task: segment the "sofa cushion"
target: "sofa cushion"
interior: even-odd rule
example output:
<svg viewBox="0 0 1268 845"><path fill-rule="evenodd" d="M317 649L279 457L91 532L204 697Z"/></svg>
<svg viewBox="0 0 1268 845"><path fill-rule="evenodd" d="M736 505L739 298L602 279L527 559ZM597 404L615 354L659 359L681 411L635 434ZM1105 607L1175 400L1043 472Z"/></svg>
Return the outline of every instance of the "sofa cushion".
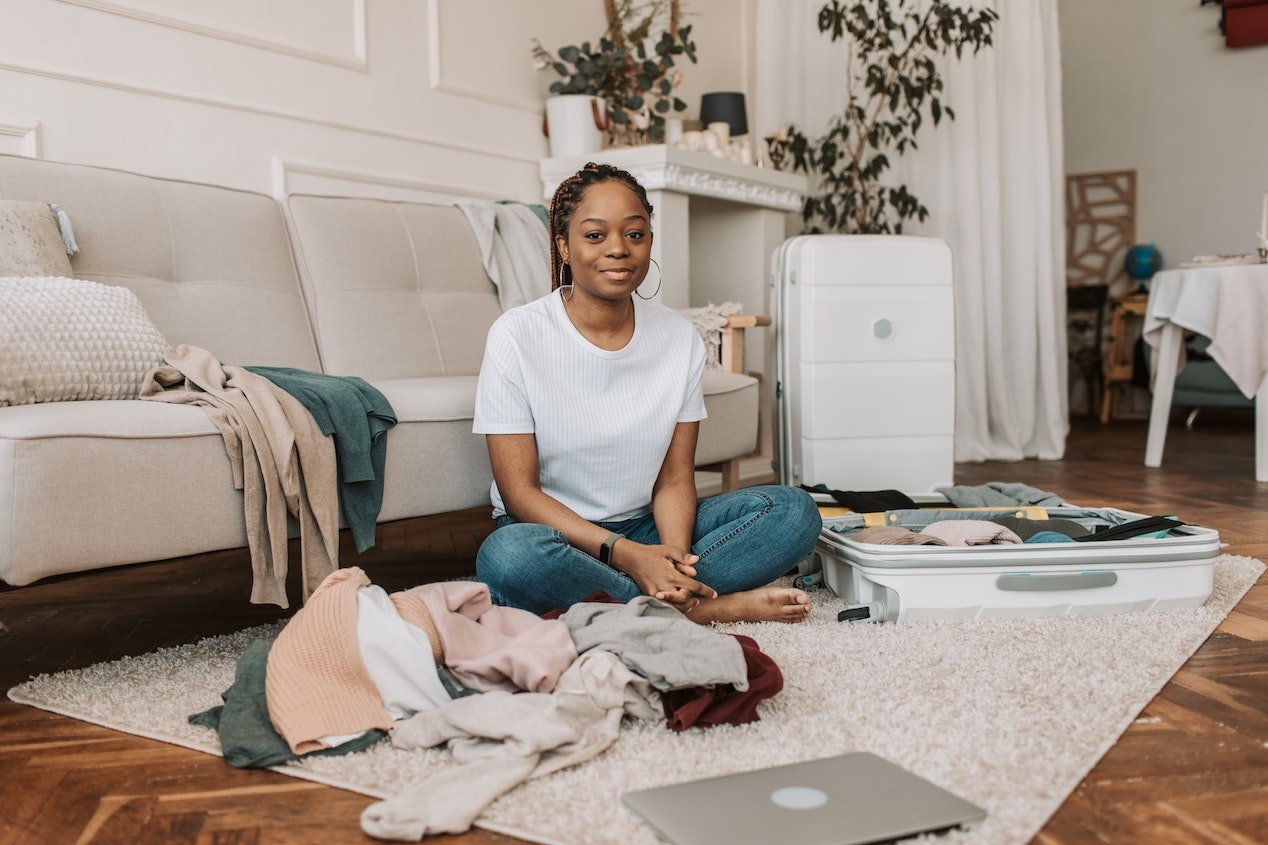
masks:
<svg viewBox="0 0 1268 845"><path fill-rule="evenodd" d="M473 420L477 375L421 378L386 379L373 382L393 406L399 422L435 422L464 420L469 423Z"/></svg>
<svg viewBox="0 0 1268 845"><path fill-rule="evenodd" d="M74 437L100 438L110 440L184 438L212 435L219 437L218 430L202 410L192 406L136 401L93 401L72 404L58 403L7 408L0 415L0 441L21 442Z"/></svg>
<svg viewBox="0 0 1268 845"><path fill-rule="evenodd" d="M127 288L59 277L0 278L0 406L48 402L136 398L145 374L163 361L165 342L144 311L135 295Z"/></svg>
<svg viewBox="0 0 1268 845"><path fill-rule="evenodd" d="M476 376L388 379L372 382L394 407L399 423L389 434L388 460L382 521L461 509L489 503L489 490L492 478L484 437L471 432L475 396Z"/></svg>
<svg viewBox="0 0 1268 845"><path fill-rule="evenodd" d="M487 331L500 314L496 291L483 269L476 241L463 215L454 207L355 198L296 195L289 197L288 206L306 296L324 364L331 374L356 374L370 380L479 374Z"/></svg>
<svg viewBox="0 0 1268 845"><path fill-rule="evenodd" d="M62 239L55 214L48 203L0 200L0 277L53 276L71 276L71 267L66 246Z"/></svg>
<svg viewBox="0 0 1268 845"><path fill-rule="evenodd" d="M46 576L243 546L246 542L241 494L233 489L233 478L220 434L200 408L137 401L117 400L14 406L0 412L0 477L12 481L0 486L0 578L16 587Z"/></svg>
<svg viewBox="0 0 1268 845"><path fill-rule="evenodd" d="M170 343L205 347L226 363L320 368L281 209L276 201L265 195L221 187L148 177L120 171L0 155L0 199L58 203L73 221L79 251L71 260L74 277L129 287L136 294L157 327Z"/></svg>

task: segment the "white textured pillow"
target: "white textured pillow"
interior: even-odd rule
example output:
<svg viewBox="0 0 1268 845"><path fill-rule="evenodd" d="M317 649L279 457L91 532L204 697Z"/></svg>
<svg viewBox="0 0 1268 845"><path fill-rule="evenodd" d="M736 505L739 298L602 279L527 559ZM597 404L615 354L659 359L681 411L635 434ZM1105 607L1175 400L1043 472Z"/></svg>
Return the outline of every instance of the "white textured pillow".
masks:
<svg viewBox="0 0 1268 845"><path fill-rule="evenodd" d="M145 373L164 361L165 340L150 320L134 293L125 287L59 277L0 277L0 406L63 401L106 399L136 399Z"/></svg>

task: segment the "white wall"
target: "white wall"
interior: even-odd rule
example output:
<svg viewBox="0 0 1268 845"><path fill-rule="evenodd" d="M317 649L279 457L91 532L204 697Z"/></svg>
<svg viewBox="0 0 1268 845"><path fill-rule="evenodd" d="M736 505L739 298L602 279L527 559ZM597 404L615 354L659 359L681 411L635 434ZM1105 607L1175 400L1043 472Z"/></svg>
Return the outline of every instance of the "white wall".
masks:
<svg viewBox="0 0 1268 845"><path fill-rule="evenodd" d="M542 102L552 77L532 69L529 49L535 35L549 48L598 38L605 26L603 0L61 0L0 0L0 151L234 186L280 195L294 190L445 201L460 197L540 199L537 160L548 152L541 130ZM686 21L694 24L701 65L687 65L681 94L695 116L702 91L752 88L753 0L691 0Z"/></svg>
<svg viewBox="0 0 1268 845"><path fill-rule="evenodd" d="M1219 9L1190 0L1060 0L1066 173L1134 168L1138 171L1137 241L1157 243L1170 267L1197 254L1245 252L1255 249L1264 192L1268 191L1268 46L1227 50L1217 27Z"/></svg>

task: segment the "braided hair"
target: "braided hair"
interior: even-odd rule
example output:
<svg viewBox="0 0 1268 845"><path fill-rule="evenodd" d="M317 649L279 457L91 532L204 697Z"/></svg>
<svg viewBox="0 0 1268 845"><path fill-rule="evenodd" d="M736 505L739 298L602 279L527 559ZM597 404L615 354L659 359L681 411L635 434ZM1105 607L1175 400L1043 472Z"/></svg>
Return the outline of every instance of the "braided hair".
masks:
<svg viewBox="0 0 1268 845"><path fill-rule="evenodd" d="M569 225L588 188L604 182L617 181L623 183L635 193L651 220L652 208L644 188L629 172L612 165L589 162L575 174L562 181L552 197L549 213L549 238L550 242L552 290L572 285L572 268L562 260L557 237L562 237L567 240Z"/></svg>

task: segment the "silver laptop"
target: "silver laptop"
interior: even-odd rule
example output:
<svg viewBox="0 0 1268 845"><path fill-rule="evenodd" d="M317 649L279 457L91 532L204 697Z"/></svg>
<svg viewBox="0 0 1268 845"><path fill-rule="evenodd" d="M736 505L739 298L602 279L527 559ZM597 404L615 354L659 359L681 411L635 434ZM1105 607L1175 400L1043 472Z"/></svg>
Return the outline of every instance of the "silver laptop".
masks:
<svg viewBox="0 0 1268 845"><path fill-rule="evenodd" d="M857 845L890 842L928 832L942 832L983 820L986 811L882 758L867 752L829 758L623 794L623 801L674 845L743 845L749 843L792 845Z"/></svg>

